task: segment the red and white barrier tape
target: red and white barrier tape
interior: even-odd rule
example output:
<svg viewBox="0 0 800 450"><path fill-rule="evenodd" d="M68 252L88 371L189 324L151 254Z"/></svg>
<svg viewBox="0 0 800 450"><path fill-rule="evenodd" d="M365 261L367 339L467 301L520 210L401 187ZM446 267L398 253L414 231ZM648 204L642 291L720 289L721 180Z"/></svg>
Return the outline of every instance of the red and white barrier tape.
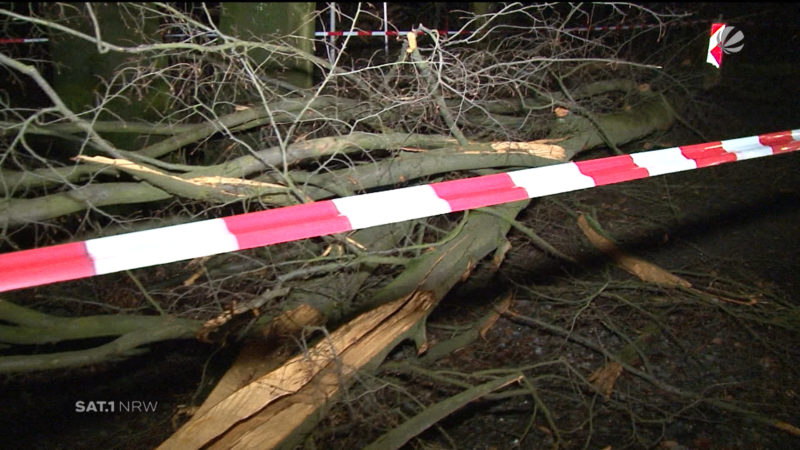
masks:
<svg viewBox="0 0 800 450"><path fill-rule="evenodd" d="M47 38L0 38L0 44L17 44L38 43L44 43L50 40Z"/></svg>
<svg viewBox="0 0 800 450"><path fill-rule="evenodd" d="M685 26L711 22L705 19L695 19L686 21L658 23L619 24L604 26L590 26L570 27L560 30L563 32L586 32L617 31L639 29L649 29L670 26ZM387 36L404 36L413 31L399 31L385 30L365 31L358 30L352 31L343 31L315 31L315 37L363 37L376 36L380 37ZM0 44L44 43L50 40L46 38L0 38ZM461 30L437 30L440 35L467 35L475 33L475 31ZM187 34L177 33L169 33L164 37L179 38L187 38L192 36ZM216 37L216 33L203 33L202 36ZM509 30L513 32L519 32L524 30L518 27ZM415 34L422 34L422 31L416 30Z"/></svg>
<svg viewBox="0 0 800 450"><path fill-rule="evenodd" d="M698 24L710 22L709 20L699 19L686 21L659 23L619 24L604 26L590 26L570 27L561 29L562 32L586 32L615 31L639 29L647 29L671 26L682 26ZM315 32L315 37L364 36L404 36L413 31L365 31L358 30L354 31L319 31ZM456 35L460 34L464 35L476 33L475 31L461 30L436 30L441 35ZM518 32L525 31L521 27L508 28L508 32ZM416 30L415 34L422 34L422 31Z"/></svg>
<svg viewBox="0 0 800 450"><path fill-rule="evenodd" d="M741 160L800 150L800 129L729 140L692 145L584 161L567 163L334 199L143 231L29 250L0 254L0 292L103 274L314 237L521 200Z"/></svg>

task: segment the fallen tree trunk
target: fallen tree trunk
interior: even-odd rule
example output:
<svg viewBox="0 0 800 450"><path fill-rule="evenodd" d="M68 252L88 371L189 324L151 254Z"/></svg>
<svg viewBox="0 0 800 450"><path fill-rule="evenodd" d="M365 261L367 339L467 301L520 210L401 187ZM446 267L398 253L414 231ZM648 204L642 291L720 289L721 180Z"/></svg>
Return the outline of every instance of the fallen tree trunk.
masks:
<svg viewBox="0 0 800 450"><path fill-rule="evenodd" d="M316 177L315 181L325 187L306 190L312 198L324 198L334 191L347 195L361 190L405 181L409 179L451 171L492 167L512 167L557 163L591 146L597 146L605 138L613 138L619 144L645 136L656 129L668 127L672 120L670 109L661 96L641 104L642 109L599 116L597 124L607 128L600 132L585 118L573 117L563 125L572 129L583 129L582 133L555 144L549 143L512 143L476 144L469 148L460 147L451 139L425 141L425 137L412 137L416 143L431 142L448 147L428 152L407 152L394 159L346 168ZM510 226L507 220L477 212L471 215L460 234L440 247L435 258L432 252L410 261L403 272L391 283L360 304L322 300L341 295L341 286L325 278L305 282L305 296L286 303L293 308L307 303L326 316L332 316L332 323L388 301L408 295L416 290L432 291L437 301L481 259L501 245ZM29 202L39 202L50 197L24 200L14 199L4 201L7 209L12 201L14 210L24 211L25 220L39 220L52 216L53 210L62 213L70 209L79 210L92 202L71 198L76 194L62 193L53 196L64 196L67 204L56 202L49 207L39 206L31 212ZM356 242L363 240L372 252L397 248L400 236L407 232L407 225L399 224L375 230L358 231ZM35 362L29 368L24 365L24 357L16 357L9 370L33 370L62 367L58 364ZM351 298L370 273L362 270L355 278L345 278L345 283L354 288L345 298ZM508 204L495 207L504 217L513 218L522 207L516 203L513 210ZM151 191L160 198L167 198L171 195L141 182L135 186ZM127 189L122 194L140 202L147 195L138 190ZM228 172L249 167L255 170L251 163L227 166ZM94 362L103 359L103 355L115 355L104 351L89 359ZM182 329L181 333L161 337L168 338L192 336ZM386 145L392 143L383 136L372 145ZM449 267L447 272L433 271L437 263ZM98 204L107 201L107 193L97 193ZM399 145L410 136L403 135L392 145ZM627 122L634 124L629 131L619 124ZM368 143L372 136L363 136L362 144ZM6 220L15 215L24 213L14 213L5 216ZM90 189L97 189L103 185L90 185ZM326 289L337 293L323 293Z"/></svg>
<svg viewBox="0 0 800 450"><path fill-rule="evenodd" d="M249 413L242 414L238 403L228 404L216 396L200 408L206 413L190 421L161 447L168 448L191 448L215 440L214 448L243 448L254 445L263 448L294 448L322 417L319 409L329 403L339 391L350 383L349 371L377 366L394 346L404 339L413 339L420 349L425 348L424 321L431 309L419 316L415 325L393 335L391 339L357 351L371 356L368 360L355 363L344 354L331 355L330 365L336 358L340 358L334 385L324 383L312 384L309 379L305 392L297 391L275 403L255 408ZM412 260L401 274L359 306L360 311L383 307L394 299L403 299L414 293L428 293L433 305L443 298L458 281L466 279L479 260L502 246L511 223L501 218L514 218L530 201L524 201L492 207L493 214L482 214L479 210L471 212L460 232L445 244ZM665 107L657 120L643 120L640 125L624 135L614 127L620 116L609 116L610 131L605 134L623 142L642 137L653 130L652 126L665 127L671 123L672 115ZM569 152L574 154L602 138L600 131L592 135L569 141ZM212 402L221 410L234 409L236 413L222 417L214 416ZM204 434L203 442L194 439L201 430L208 430L209 421L217 424L215 431ZM357 364L342 373L347 364ZM236 417L225 423L224 417ZM648 103L645 108L653 108L654 103ZM248 386L240 388L247 393Z"/></svg>
<svg viewBox="0 0 800 450"><path fill-rule="evenodd" d="M511 226L506 222L497 223L497 216L472 212L460 232L443 245L414 259L403 273L358 307L367 310L361 317L365 318L380 314L380 320L365 325L358 319L338 330L347 330L363 326L367 328L356 340L361 344L347 352L343 348L325 356L324 361L304 362L308 355L302 354L266 376L284 383L292 383L292 377L301 377L295 381L303 389L297 388L283 394L289 396L270 404L270 397L259 397L250 392L269 382L262 378L242 388L212 407L203 404L200 410L207 412L187 423L172 437L162 444L162 448L197 448L226 435L215 444L222 448L257 446L261 448L271 448L283 441L282 446L292 446L320 417L315 412L331 400L333 396L349 383L350 375L357 369L375 368L396 345L406 339L413 339L420 348L425 344L425 319L439 301L460 280L468 277L475 264L497 248ZM513 217L527 205L529 200L491 207L500 215ZM308 377L308 372L291 368L302 362L315 368L331 367L330 372L320 372L321 381L314 382ZM403 311L398 318L390 320L379 312L387 308L392 311ZM336 342L333 334L320 342L321 348L327 348L329 340ZM253 416L252 423L241 422Z"/></svg>
<svg viewBox="0 0 800 450"><path fill-rule="evenodd" d="M661 95L652 95L645 101L627 111L599 115L590 119L572 113L557 123L557 138L526 143L495 142L491 143L470 142L466 148L450 138L402 133L386 135L358 133L342 137L322 138L289 146L286 155L292 161L326 157L354 151L413 148L413 152L402 152L394 158L349 167L324 174L313 174L306 172L290 172L289 176L296 183L308 183L307 197L316 200L337 196L352 195L360 191L444 173L486 168L533 167L567 161L581 151L606 143L609 139L617 146L650 134L655 130L668 128L674 120L670 107ZM283 206L294 203L294 196L287 192L286 181L274 172L249 182L231 183L226 177L243 177L279 164L282 158L280 149L271 148L220 165L196 169L182 174L172 174L145 164L113 165L114 159L95 159L144 179L148 183L96 183L74 191L52 194L30 199L8 198L0 201L0 224L11 226L51 219L92 207L148 202L168 199L175 195L209 201L226 202L258 197L272 205ZM28 175L17 177L4 172L6 186L21 186ZM42 180L53 179L53 174L49 174Z"/></svg>

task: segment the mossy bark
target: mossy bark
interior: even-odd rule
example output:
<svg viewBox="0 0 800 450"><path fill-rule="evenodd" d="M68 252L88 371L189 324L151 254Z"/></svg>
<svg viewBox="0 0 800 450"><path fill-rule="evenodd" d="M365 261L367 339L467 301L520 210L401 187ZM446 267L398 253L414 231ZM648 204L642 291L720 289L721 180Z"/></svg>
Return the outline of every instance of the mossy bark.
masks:
<svg viewBox="0 0 800 450"><path fill-rule="evenodd" d="M53 31L49 34L50 56L55 68L52 83L53 87L63 101L72 111L79 113L101 105L99 100L106 97L105 90L107 85L125 64L130 55L112 51L102 52L100 46L75 36ZM91 3L90 6L97 19L98 29L94 25L86 5L78 5L78 14L66 19L65 25L83 33L100 38L105 42L116 45L129 46L142 42L143 36L151 37L158 34L159 21L124 16L123 6L115 3ZM168 96L169 88L166 83L155 81L150 91L140 90L135 97L130 90L102 104L103 109L114 114L100 112L99 119L133 119L149 121L157 119L165 107ZM135 135L114 135L109 139L120 148L135 148ZM53 20L61 22L62 8L54 4L44 11ZM161 61L152 61L149 63L159 65Z"/></svg>
<svg viewBox="0 0 800 450"><path fill-rule="evenodd" d="M247 40L269 40L282 38L290 35L294 37L288 39L287 44L305 52L313 54L314 24L315 3L307 2L267 3L258 2L252 3L231 2L222 4L223 11L220 22L220 31ZM300 88L310 88L313 83L311 61L283 57L277 58L273 53L263 49L253 49L248 53L256 65L265 70L268 76L278 78Z"/></svg>

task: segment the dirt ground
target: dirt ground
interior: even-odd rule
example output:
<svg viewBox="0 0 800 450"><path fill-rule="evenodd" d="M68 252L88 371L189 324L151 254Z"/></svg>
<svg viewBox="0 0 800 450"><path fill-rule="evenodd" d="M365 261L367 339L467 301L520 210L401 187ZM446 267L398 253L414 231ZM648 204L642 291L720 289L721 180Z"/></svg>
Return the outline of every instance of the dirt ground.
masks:
<svg viewBox="0 0 800 450"><path fill-rule="evenodd" d="M376 374L362 377L331 408L328 416L305 444L307 448L360 448L432 404L503 373L523 373L528 390L510 388L468 404L407 444L407 448L525 449L564 448L764 449L800 447L800 439L769 424L778 420L800 426L798 371L800 366L800 286L797 236L800 217L800 154L794 153L554 196L536 201L518 219L578 263L564 263L543 253L517 230L509 235L512 246L498 272L483 263L470 280L452 292L430 317L428 334L432 347L464 332L503 298L510 296L509 314L500 316L483 337L425 367L416 365L413 345L400 346ZM225 348L210 363L205 346L181 342L158 345L155 351L93 374L84 372L26 377L24 384L10 376L2 381L2 448L145 448L155 446L173 432L172 419L180 405L198 402L234 352ZM736 65L708 95L708 119L695 125L711 139L725 139L800 127L797 105L798 87L782 82L798 70ZM664 288L640 281L593 248L576 225L576 213L590 214L624 251L655 264L690 281L694 289ZM76 398L88 400L108 398L159 401L155 414L76 414L73 405ZM630 369L617 372L610 395L592 388L591 375L610 363L609 354L627 358ZM702 140L680 124L668 132L633 145L675 146Z"/></svg>

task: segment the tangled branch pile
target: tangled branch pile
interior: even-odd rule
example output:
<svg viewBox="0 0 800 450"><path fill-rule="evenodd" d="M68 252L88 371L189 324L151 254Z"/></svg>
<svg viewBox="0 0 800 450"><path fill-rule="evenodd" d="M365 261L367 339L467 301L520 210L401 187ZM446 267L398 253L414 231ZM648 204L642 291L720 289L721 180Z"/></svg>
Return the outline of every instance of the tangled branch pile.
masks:
<svg viewBox="0 0 800 450"><path fill-rule="evenodd" d="M335 52L330 42L313 40L307 31L329 11L308 11L283 35L253 35L246 18L222 7L187 9L162 4L48 5L0 9L6 23L50 38L49 50L2 49L0 62L12 88L3 92L0 121L0 221L5 251L270 208L420 183L567 161L582 151L602 145L612 149L672 125L682 84L660 66L672 63L666 54L639 47L641 42L661 42L664 28L641 31L626 41L614 34L567 31L568 25L648 21L661 24L680 17L636 6L508 5L486 14L457 12L464 34L442 35L430 27L415 23L419 36L391 41L388 54L359 47L358 38L340 38ZM9 295L23 307L2 300L3 342L17 345L55 343L91 337L113 338L108 344L84 350L0 357L0 372L16 372L86 365L135 354L148 342L174 338L224 339L225 331L242 335L274 326L272 319L305 306L317 312L310 323L333 325L378 305L424 292L427 311L492 251L499 266L508 247L505 236L527 201L476 212L416 221L121 274L39 288L40 308L68 303L76 314L127 313L130 320L88 322L33 312L27 291ZM351 11L337 11L341 23L361 26L376 21L374 14L354 4ZM90 62L111 67L100 79L80 71ZM171 324L141 314L153 309ZM548 253L560 255L557 249L538 239Z"/></svg>

